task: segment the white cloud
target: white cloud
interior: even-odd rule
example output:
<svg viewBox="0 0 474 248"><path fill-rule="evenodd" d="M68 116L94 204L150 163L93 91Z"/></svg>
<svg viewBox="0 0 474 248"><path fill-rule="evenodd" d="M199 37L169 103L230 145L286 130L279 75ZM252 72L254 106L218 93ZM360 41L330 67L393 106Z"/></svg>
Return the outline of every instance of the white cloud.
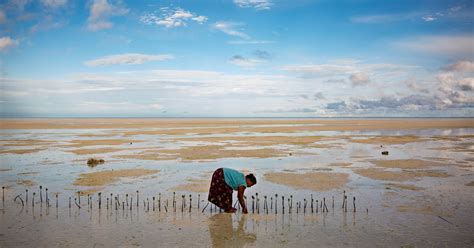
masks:
<svg viewBox="0 0 474 248"><path fill-rule="evenodd" d="M401 21L415 18L415 17L419 16L419 13L402 13L398 14L384 14L370 15L366 15L356 16L351 18L351 21L355 23L372 24L382 23L393 22Z"/></svg>
<svg viewBox="0 0 474 248"><path fill-rule="evenodd" d="M254 8L258 10L269 10L273 4L270 0L234 0L234 3L238 6L242 8Z"/></svg>
<svg viewBox="0 0 474 248"><path fill-rule="evenodd" d="M450 71L454 71L469 72L474 72L474 63L471 61L461 60L463 61L458 61L452 64L448 65L446 69Z"/></svg>
<svg viewBox="0 0 474 248"><path fill-rule="evenodd" d="M231 41L228 41L229 44L240 45L245 45L262 44L268 44L275 43L275 41L265 40L235 40Z"/></svg>
<svg viewBox="0 0 474 248"><path fill-rule="evenodd" d="M166 7L160 9L161 14L158 15L157 13L146 14L140 17L140 21L144 23L149 25L153 24L161 26L165 26L167 28L172 28L176 27L187 26L187 24L190 20L198 23L202 24L208 20L207 16L198 15L180 8L173 9Z"/></svg>
<svg viewBox="0 0 474 248"><path fill-rule="evenodd" d="M5 36L0 38L0 51L4 51L17 46L19 45L19 41L14 39L12 39L8 36Z"/></svg>
<svg viewBox="0 0 474 248"><path fill-rule="evenodd" d="M471 13L459 13L462 8L461 6L455 6L445 10L443 10L436 12L419 11L415 12L395 13L389 14L383 14L363 15L351 17L351 21L356 23L371 24L386 23L390 22L411 21L415 21L422 20L426 22L431 22L436 21L443 18L462 18L471 19Z"/></svg>
<svg viewBox="0 0 474 248"><path fill-rule="evenodd" d="M244 67L253 67L257 65L262 62L259 60L250 58L246 58L242 56L238 55L234 55L229 61L229 63L239 66Z"/></svg>
<svg viewBox="0 0 474 248"><path fill-rule="evenodd" d="M67 4L67 0L41 0L41 3L45 6L51 8L56 8L61 7Z"/></svg>
<svg viewBox="0 0 474 248"><path fill-rule="evenodd" d="M113 4L109 3L108 0L93 0L90 9L90 14L87 21L88 21L87 29L91 31L96 31L113 27L113 23L109 21L109 18L113 16L119 16L127 14L129 11L128 9L122 6L120 2Z"/></svg>
<svg viewBox="0 0 474 248"><path fill-rule="evenodd" d="M215 29L216 29L223 32L228 35L233 36L239 37L246 40L250 39L250 36L243 32L237 29L244 24L241 23L229 22L217 22L213 25Z"/></svg>
<svg viewBox="0 0 474 248"><path fill-rule="evenodd" d="M103 57L85 62L86 66L104 66L113 65L134 64L142 64L151 61L160 61L174 59L174 56L166 54L154 55L142 54L131 53L127 54L112 55Z"/></svg>
<svg viewBox="0 0 474 248"><path fill-rule="evenodd" d="M300 74L304 77L329 76L332 75L345 74L349 73L355 70L354 66L349 65L333 64L304 64L302 65L288 65L283 67L283 69L292 72Z"/></svg>
<svg viewBox="0 0 474 248"><path fill-rule="evenodd" d="M408 49L413 51L433 54L437 54L453 56L467 56L471 57L474 56L474 35L467 35L465 36L424 36L396 43L395 44L401 48Z"/></svg>
<svg viewBox="0 0 474 248"><path fill-rule="evenodd" d="M426 16L423 16L422 19L427 22L431 22L436 20L437 18L434 17L430 15Z"/></svg>
<svg viewBox="0 0 474 248"><path fill-rule="evenodd" d="M354 87L359 86L367 85L370 81L369 77L366 73L362 72L358 72L350 75L350 79Z"/></svg>
<svg viewBox="0 0 474 248"><path fill-rule="evenodd" d="M138 111L147 110L151 111L155 110L159 110L163 108L163 106L159 104L155 103L147 104L143 104L135 103L127 101L119 102L110 102L88 101L83 101L79 103L75 107L77 111L98 112L96 111L121 112L125 110L128 111Z"/></svg>

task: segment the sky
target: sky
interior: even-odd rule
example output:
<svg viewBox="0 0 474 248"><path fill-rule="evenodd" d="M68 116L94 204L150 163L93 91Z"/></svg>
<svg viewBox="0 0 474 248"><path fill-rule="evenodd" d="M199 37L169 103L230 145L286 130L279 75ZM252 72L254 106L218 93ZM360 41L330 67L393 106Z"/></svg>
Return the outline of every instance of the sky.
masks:
<svg viewBox="0 0 474 248"><path fill-rule="evenodd" d="M61 0L1 0L0 5L0 117L474 117L474 1L350 0L218 0L159 1L91 0L83 1Z"/></svg>

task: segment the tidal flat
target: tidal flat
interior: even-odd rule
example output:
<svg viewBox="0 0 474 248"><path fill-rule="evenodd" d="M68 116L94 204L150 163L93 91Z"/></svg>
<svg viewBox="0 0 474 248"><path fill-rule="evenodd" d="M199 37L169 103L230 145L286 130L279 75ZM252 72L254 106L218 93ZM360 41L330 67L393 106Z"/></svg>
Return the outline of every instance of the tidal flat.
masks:
<svg viewBox="0 0 474 248"><path fill-rule="evenodd" d="M0 247L58 247L94 246L103 247L132 246L193 247L197 244L206 247L401 247L470 247L474 246L474 165L474 122L473 118L389 119L184 119L0 119L0 183L3 188L0 218ZM258 184L246 190L248 213L224 214L207 203L207 192L213 171L223 166L257 175ZM89 167L86 161L91 158L105 160L103 164Z"/></svg>

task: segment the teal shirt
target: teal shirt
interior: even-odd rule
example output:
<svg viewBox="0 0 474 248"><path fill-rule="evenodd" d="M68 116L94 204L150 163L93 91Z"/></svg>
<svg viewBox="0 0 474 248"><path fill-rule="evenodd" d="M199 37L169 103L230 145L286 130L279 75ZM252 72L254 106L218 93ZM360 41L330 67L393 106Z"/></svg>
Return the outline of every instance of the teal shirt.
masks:
<svg viewBox="0 0 474 248"><path fill-rule="evenodd" d="M231 169L227 168L223 168L224 176L225 181L227 185L228 185L234 190L238 190L239 186L243 185L244 187L248 187L247 186L244 174L236 170Z"/></svg>

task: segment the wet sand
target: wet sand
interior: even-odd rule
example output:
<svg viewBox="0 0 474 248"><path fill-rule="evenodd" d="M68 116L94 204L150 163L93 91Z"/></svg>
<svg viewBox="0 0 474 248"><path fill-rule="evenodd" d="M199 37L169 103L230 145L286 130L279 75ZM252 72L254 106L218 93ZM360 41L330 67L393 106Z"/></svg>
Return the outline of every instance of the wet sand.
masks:
<svg viewBox="0 0 474 248"><path fill-rule="evenodd" d="M147 160L174 160L179 159L182 161L210 161L223 158L266 158L287 156L289 153L280 150L268 148L256 149L244 149L235 150L230 147L215 145L209 145L207 146L198 146L184 147L180 149L168 149L146 150L137 154L125 155L118 155L113 157L119 158Z"/></svg>
<svg viewBox="0 0 474 248"><path fill-rule="evenodd" d="M362 176L377 180L388 181L411 181L417 179L421 177L449 177L449 174L444 172L436 171L423 170L417 171L408 170L396 171L390 171L382 169L376 168L369 168L365 169L354 169L354 172Z"/></svg>
<svg viewBox="0 0 474 248"><path fill-rule="evenodd" d="M13 149L11 150L0 150L0 154L25 154L36 153L45 149Z"/></svg>
<svg viewBox="0 0 474 248"><path fill-rule="evenodd" d="M186 181L188 182L185 184L178 185L170 189L172 191L177 191L194 192L205 193L209 191L210 185L210 180L208 179L197 180L195 179L191 179Z"/></svg>
<svg viewBox="0 0 474 248"><path fill-rule="evenodd" d="M316 172L308 172L303 174L291 173L286 173L277 172L273 173L268 173L264 175L264 179L274 183L286 185L298 189L307 189L317 191L325 191L342 188L347 184L349 175L345 173Z"/></svg>
<svg viewBox="0 0 474 248"><path fill-rule="evenodd" d="M79 176L74 183L74 185L81 186L100 186L110 184L115 182L121 178L134 178L146 175L154 174L159 172L159 170L137 169L126 169L122 170L115 170L101 171L89 173L84 173L79 175Z"/></svg>
<svg viewBox="0 0 474 248"><path fill-rule="evenodd" d="M443 166L443 164L423 160L413 159L406 159L402 160L371 160L369 161L379 167L393 168L406 169L423 169L438 166Z"/></svg>

